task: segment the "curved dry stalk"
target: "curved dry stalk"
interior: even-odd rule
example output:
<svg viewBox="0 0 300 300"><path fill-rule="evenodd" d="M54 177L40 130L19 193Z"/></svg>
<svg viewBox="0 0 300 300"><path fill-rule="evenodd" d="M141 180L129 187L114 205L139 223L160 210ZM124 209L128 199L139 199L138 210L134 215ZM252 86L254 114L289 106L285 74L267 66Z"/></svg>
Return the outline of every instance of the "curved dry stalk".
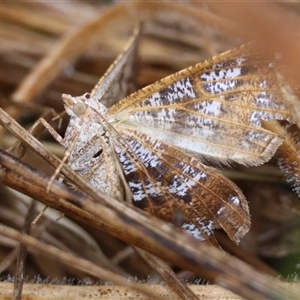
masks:
<svg viewBox="0 0 300 300"><path fill-rule="evenodd" d="M141 256L154 270L158 272L165 281L170 287L173 290L183 299L188 300L199 300L199 299L195 293L186 285L176 277L175 273L173 271L165 262L161 260L157 257L140 249L135 247L135 249Z"/></svg>
<svg viewBox="0 0 300 300"><path fill-rule="evenodd" d="M5 172L3 172L3 176L7 183L8 181L10 185L15 185L15 187L20 189L22 188L27 194L30 189L34 193L36 193L36 197L38 197L42 198L41 195L45 194L45 199L47 199L42 201L48 201L48 198L53 198L53 195L47 195L43 190L43 186L40 186L35 188L30 179L26 179L22 178L22 180L20 179L19 174L15 172L12 170L8 170L5 176ZM150 12L149 19L154 19L155 18L163 20L162 19L166 16L162 14L160 14L165 12L163 7L167 7L168 5L165 6L163 3L161 6L154 5L150 4L145 4L144 8L139 8L140 6L136 4L132 5L131 4L131 8L135 8L136 10L137 11L141 13L141 17L146 11ZM179 20L183 21L185 20L189 20L188 26L199 26L196 24L200 24L205 17L205 13L202 14L202 18L201 19L200 17L198 22L194 20L195 18L193 17L189 18L187 13L187 15L184 14L188 11L183 7L181 5L180 12L178 9L178 15L176 15L176 8L172 13L172 17L168 18L164 21L172 23L174 19L178 21ZM83 214L86 218L86 219L90 218L90 220L94 220L91 223L93 222L99 226L105 227L99 220L99 218L94 215L89 214L79 209L77 212L79 214ZM67 60L72 59L68 54L64 53L58 51L52 58L54 62L58 62L59 60L59 56L67 58ZM46 74L46 76L48 71L49 73L49 81L53 80L52 79L52 75L51 70L47 69L47 67L48 66L44 65L45 68L41 71L40 75ZM67 207L66 202L59 200L55 199L59 202L59 204L55 204L53 205L62 206L66 205ZM133 25L131 20L122 20L127 24L128 28ZM63 45L61 44L60 46L64 47L65 50L72 45L72 40L71 43ZM34 84L34 80L37 80L35 82L37 87L39 87L39 78L36 77L32 82L32 84ZM42 86L48 80L44 78L43 77L43 76L42 75L41 80ZM103 202L106 203L107 206L111 207L112 206L108 203L109 199L105 200L104 201L102 197ZM86 32L88 37L89 33L91 36L87 38L90 39L93 34L92 29L90 32ZM116 16L117 21L122 19L122 15L116 15ZM207 13L208 19L210 23L214 19L209 17L210 13ZM67 173L72 177L75 174L69 173L68 169L63 171ZM219 19L215 18L216 23L222 24L221 23L223 22ZM115 229L112 225L108 230L115 232ZM77 55L81 54L79 52L84 51L84 47L80 50L79 48L79 51L76 55ZM105 36L105 30L106 30L103 26L103 36ZM83 27L80 27L79 31L77 33L82 29L81 33L83 32L84 33ZM88 190L87 186L82 185L84 189ZM75 180L79 180L76 176L72 179ZM231 25L227 24L231 29L234 29ZM75 34L73 37L78 38L80 37ZM47 152L42 152L44 154L41 154L46 156ZM31 178L29 174L27 172L28 178ZM28 88L29 93L28 95L32 92ZM93 190L89 190L90 193L93 193ZM58 72L60 72L60 67L59 65ZM160 10L157 10L157 7L160 7ZM107 10L111 12L113 11L113 7L112 10ZM30 95L33 96L35 92L34 92ZM296 102L292 98L292 102ZM54 164L55 166L56 162L54 159ZM125 17L126 15L129 12L126 12ZM224 28L228 28L225 25ZM117 28L113 28L114 31ZM243 28L242 26L238 28ZM56 68L54 66L54 68L52 71ZM58 74L54 75L53 74L54 77ZM116 12L119 9L117 8ZM110 30L113 27L111 26ZM55 49L57 50L59 47ZM120 207L117 209L121 209ZM66 40L63 41L66 42ZM64 202L64 204L61 203ZM188 10L190 9L189 7ZM197 14L196 12L195 15ZM55 70L54 73L56 72Z"/></svg>
<svg viewBox="0 0 300 300"><path fill-rule="evenodd" d="M23 244L27 246L29 251L32 251L36 253L42 253L42 254L59 261L66 265L83 271L100 279L104 279L118 284L132 288L140 292L145 293L153 297L158 297L155 293L145 291L143 285L136 283L103 268L96 266L95 264L71 254L50 245L45 244L30 236L25 234L20 233L17 231L4 225L0 224L0 234L10 238L18 241Z"/></svg>
<svg viewBox="0 0 300 300"><path fill-rule="evenodd" d="M135 25L140 22L159 20L168 21L161 17L165 14L172 15L186 25L186 20L190 20L188 25L196 29L198 27L202 29L202 24L219 24L226 25L230 27L230 23L206 11L196 10L192 7L171 3L164 2L158 3L144 3L136 2L120 4L109 7L104 13L102 11L96 16L77 29L70 32L54 47L50 51L30 73L26 76L12 96L15 101L26 102L30 101L40 93L67 65L88 49L97 43L101 35L102 40L120 27L115 24L122 24L122 30L126 29L130 32ZM17 118L18 112L13 108L8 111L12 117ZM175 21L170 18L170 22Z"/></svg>
<svg viewBox="0 0 300 300"><path fill-rule="evenodd" d="M27 247L23 244L18 247L18 251L17 262L16 271L14 281L14 292L13 294L14 300L21 300L22 298L22 292L25 274L26 261L27 253ZM21 232L25 234L30 234L31 227L31 223L33 219L33 213L35 209L36 203L33 201L31 204L26 216L24 222Z"/></svg>
<svg viewBox="0 0 300 300"><path fill-rule="evenodd" d="M287 298L297 297L295 293L283 287L282 284L269 278L235 258L230 256L218 249L198 242L183 232L126 204L113 199L109 196L101 197L94 188L88 187L86 182L83 181L84 190L90 194L96 202L90 200L82 195L79 197L80 193L72 191L63 187L61 183L54 182L51 188L51 192L61 198L68 199L72 204L82 208L87 211L96 216L107 226L111 228L111 233L115 236L125 241L152 253L200 276L210 279L218 284L227 288L246 297L253 298L261 297L276 298L283 295ZM28 177L33 181L37 183L45 189L49 179L40 172L29 167L20 162L15 161L13 158L1 151L0 163L6 170L6 174L13 172L17 172L18 176ZM102 206L100 200L105 201L107 206ZM9 184L5 178L4 183ZM110 207L113 202L113 209L108 207ZM17 184L16 179L13 184Z"/></svg>

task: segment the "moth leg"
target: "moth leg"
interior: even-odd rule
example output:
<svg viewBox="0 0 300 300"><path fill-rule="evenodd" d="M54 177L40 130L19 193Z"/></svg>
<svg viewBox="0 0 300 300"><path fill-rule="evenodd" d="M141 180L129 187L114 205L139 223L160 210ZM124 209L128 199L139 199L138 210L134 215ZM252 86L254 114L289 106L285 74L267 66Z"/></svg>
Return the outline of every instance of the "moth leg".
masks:
<svg viewBox="0 0 300 300"><path fill-rule="evenodd" d="M45 127L58 142L58 139L62 140L62 138L46 120L54 120L55 117L57 117L57 113L52 109L43 114L43 117L38 119L30 128L28 131L31 134L36 137L40 136L44 130ZM9 153L20 159L25 153L26 148L23 142L18 140L15 144L8 149L7 150ZM52 135L54 134L55 136Z"/></svg>
<svg viewBox="0 0 300 300"><path fill-rule="evenodd" d="M37 135L39 134L41 130L41 126L42 126L48 131L55 140L63 146L65 146L65 139L61 136L59 134L44 118L39 118L32 126L28 131L32 134L37 133ZM51 177L47 187L47 192L48 192L54 179L59 173L66 160L67 160L70 154L76 143L78 137L76 135L71 145L67 148L64 156L60 164L56 169L54 173ZM9 150L9 152L13 154L17 157L19 158L23 156L25 148L22 144L22 142L17 142L16 144L12 146ZM53 120L53 110L52 112L52 116L50 120Z"/></svg>
<svg viewBox="0 0 300 300"><path fill-rule="evenodd" d="M55 139L57 141L61 143L62 145L63 139L55 130L46 120L54 121L58 118L61 119L61 114L57 114L54 109L50 109L43 113L42 117L37 120L28 130L29 133L33 136L38 138L41 135L45 128L46 128ZM25 138L24 141L20 140L15 143L9 148L7 150L9 153L20 159L24 156L26 149L25 143L24 145ZM41 212L38 215L32 222L32 225L36 224L40 218L44 213L48 207L49 206L45 205Z"/></svg>
<svg viewBox="0 0 300 300"><path fill-rule="evenodd" d="M35 133L39 131L41 125L46 129L57 142L64 146L65 145L65 141L53 127L43 118L39 118L32 126L28 131L31 133ZM15 155L16 157L21 158L24 154L25 147L22 144L22 142L17 142L16 144L12 146L9 150L9 152ZM60 171L65 162L70 154L71 150L67 149L63 159L58 167L55 171L50 180L47 187L47 192L49 192L51 185L53 181ZM75 145L77 139L73 139L75 140L73 144Z"/></svg>
<svg viewBox="0 0 300 300"><path fill-rule="evenodd" d="M63 137L61 137L57 131L43 118L39 118L32 127L37 126L39 126L39 124L42 124L47 130L55 140L63 146L65 146L65 141Z"/></svg>

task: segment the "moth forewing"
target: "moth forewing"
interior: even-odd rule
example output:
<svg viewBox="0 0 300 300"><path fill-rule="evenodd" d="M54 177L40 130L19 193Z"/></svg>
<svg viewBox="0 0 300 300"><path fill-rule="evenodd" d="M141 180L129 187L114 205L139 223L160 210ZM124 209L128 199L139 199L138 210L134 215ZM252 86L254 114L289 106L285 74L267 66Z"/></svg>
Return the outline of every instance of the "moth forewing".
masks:
<svg viewBox="0 0 300 300"><path fill-rule="evenodd" d="M109 109L109 114L114 117L120 132L135 128L143 133L162 140L191 153L198 158L204 156L223 163L234 162L246 165L258 165L267 161L271 158L282 141L279 136L261 127L261 120L284 119L290 119L290 113L286 107L280 90L277 83L275 65L267 62L262 55L254 54L252 57L247 45L237 49L229 51L172 75L129 96Z"/></svg>
<svg viewBox="0 0 300 300"><path fill-rule="evenodd" d="M123 51L114 61L110 66L106 73L101 77L99 81L92 90L91 95L95 100L102 101L100 102L108 108L134 91L136 87L134 83L135 82L137 66L137 54L139 42L141 34L142 27L138 25L135 29L130 39L126 45Z"/></svg>

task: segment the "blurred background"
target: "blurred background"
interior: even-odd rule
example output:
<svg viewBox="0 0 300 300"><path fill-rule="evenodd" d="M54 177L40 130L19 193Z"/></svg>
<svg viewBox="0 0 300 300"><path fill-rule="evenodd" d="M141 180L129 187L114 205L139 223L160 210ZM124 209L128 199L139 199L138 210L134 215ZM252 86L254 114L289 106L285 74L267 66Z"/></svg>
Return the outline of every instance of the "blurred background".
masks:
<svg viewBox="0 0 300 300"><path fill-rule="evenodd" d="M280 52L287 67L285 71L296 94L299 75L299 54L300 3L236 3L180 1L167 2L83 1L38 1L6 2L0 1L0 106L27 129L44 113L51 109L62 113L61 93L77 96L90 91L124 47L136 24L143 21L146 29L139 46L138 63L131 84L131 91L138 89L177 71L250 41L258 40L267 53ZM220 232L218 238L223 249L245 260L259 269L273 275L279 274L296 280L300 270L300 251L299 202L296 178L290 169L285 176L278 167L278 156L265 165L255 168L244 168L238 167L221 171L240 186L249 202L252 219L252 228L242 241L239 249ZM142 279L160 280L157 274L125 243L82 223L66 217L56 221L60 213L49 208L33 228L31 234L45 242L74 253L122 274L127 274ZM28 254L26 276L28 280L75 284L92 282L94 279L81 272L47 259L41 253L37 255ZM0 185L0 222L16 229L21 229L32 199ZM9 280L15 271L16 243L1 237L0 242L0 271L2 280ZM50 175L54 172L44 161L28 151L23 160ZM64 150L45 132L40 139L55 154L62 157ZM17 139L0 127L0 147L6 150ZM194 282L198 280L192 275L175 267L179 277ZM63 135L68 119L64 115L62 128L57 128L57 122L52 124ZM295 124L290 131L294 140L298 141L298 128ZM35 216L44 208L40 203L35 209ZM287 175L292 186L285 180Z"/></svg>

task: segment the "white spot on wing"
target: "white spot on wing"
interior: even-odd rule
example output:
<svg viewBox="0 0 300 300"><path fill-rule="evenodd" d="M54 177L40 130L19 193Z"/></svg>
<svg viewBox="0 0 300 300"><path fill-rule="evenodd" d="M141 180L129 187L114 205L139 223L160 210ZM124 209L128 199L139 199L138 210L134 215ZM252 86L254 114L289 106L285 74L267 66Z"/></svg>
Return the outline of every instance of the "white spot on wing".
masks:
<svg viewBox="0 0 300 300"><path fill-rule="evenodd" d="M196 94L195 93L191 82L189 78L187 78L189 77L182 79L172 84L164 90L155 93L148 98L141 102L139 106L149 105L154 106L158 106L176 103L177 102L186 97L191 98L196 98Z"/></svg>
<svg viewBox="0 0 300 300"><path fill-rule="evenodd" d="M240 200L237 196L233 196L231 195L228 199L230 203L231 203L237 206L240 205Z"/></svg>
<svg viewBox="0 0 300 300"><path fill-rule="evenodd" d="M219 215L225 210L225 207L221 207L217 212L216 214Z"/></svg>
<svg viewBox="0 0 300 300"><path fill-rule="evenodd" d="M207 114L207 115L216 117L220 114L221 110L221 103L217 101L204 101L198 104L202 106L202 108L199 107L198 111Z"/></svg>
<svg viewBox="0 0 300 300"><path fill-rule="evenodd" d="M182 226L183 229L190 235L196 239L200 241L205 241L205 239L198 228L197 228L195 224L191 223L184 223Z"/></svg>
<svg viewBox="0 0 300 300"><path fill-rule="evenodd" d="M241 75L241 68L239 67L235 68L227 69L223 70L215 71L204 73L200 76L201 79L205 81L214 81L224 79L233 79Z"/></svg>
<svg viewBox="0 0 300 300"><path fill-rule="evenodd" d="M232 89L236 87L237 82L236 78L242 74L242 67L238 67L247 59L243 58L239 58L231 62L234 66L231 68L226 67L223 63L215 64L212 71L208 71L200 75L200 79L204 82L204 87L209 93L214 94L225 92Z"/></svg>
<svg viewBox="0 0 300 300"><path fill-rule="evenodd" d="M149 183L143 187L142 183L140 182L129 182L129 186L133 189L133 200L135 201L139 201L144 200L148 196L152 197L161 195L161 193L160 189L153 187L154 186L150 183Z"/></svg>
<svg viewBox="0 0 300 300"><path fill-rule="evenodd" d="M203 233L207 236L211 236L213 233L214 227L214 223L212 220L208 220L206 224L198 218L196 218L197 221L201 230L193 223L191 222L182 224L182 228L187 231L187 233L195 238L200 241L204 241L206 239L204 238L202 233Z"/></svg>
<svg viewBox="0 0 300 300"><path fill-rule="evenodd" d="M216 115L220 112L221 103L219 102L214 101L210 103L205 107L205 111L207 114L211 114L215 116Z"/></svg>
<svg viewBox="0 0 300 300"><path fill-rule="evenodd" d="M208 176L203 172L201 172L195 171L195 169L189 165L182 163L180 165L182 173L187 175L187 177L179 178L176 174L173 178L172 182L168 187L168 191L181 197L182 197L186 196L189 191L189 189L198 184L196 183L202 179L204 179Z"/></svg>
<svg viewBox="0 0 300 300"><path fill-rule="evenodd" d="M125 154L120 148L116 147L115 148L115 149L119 157L120 162L123 166L123 171L124 169L125 174L128 174L136 171L137 170L134 164L129 160Z"/></svg>

